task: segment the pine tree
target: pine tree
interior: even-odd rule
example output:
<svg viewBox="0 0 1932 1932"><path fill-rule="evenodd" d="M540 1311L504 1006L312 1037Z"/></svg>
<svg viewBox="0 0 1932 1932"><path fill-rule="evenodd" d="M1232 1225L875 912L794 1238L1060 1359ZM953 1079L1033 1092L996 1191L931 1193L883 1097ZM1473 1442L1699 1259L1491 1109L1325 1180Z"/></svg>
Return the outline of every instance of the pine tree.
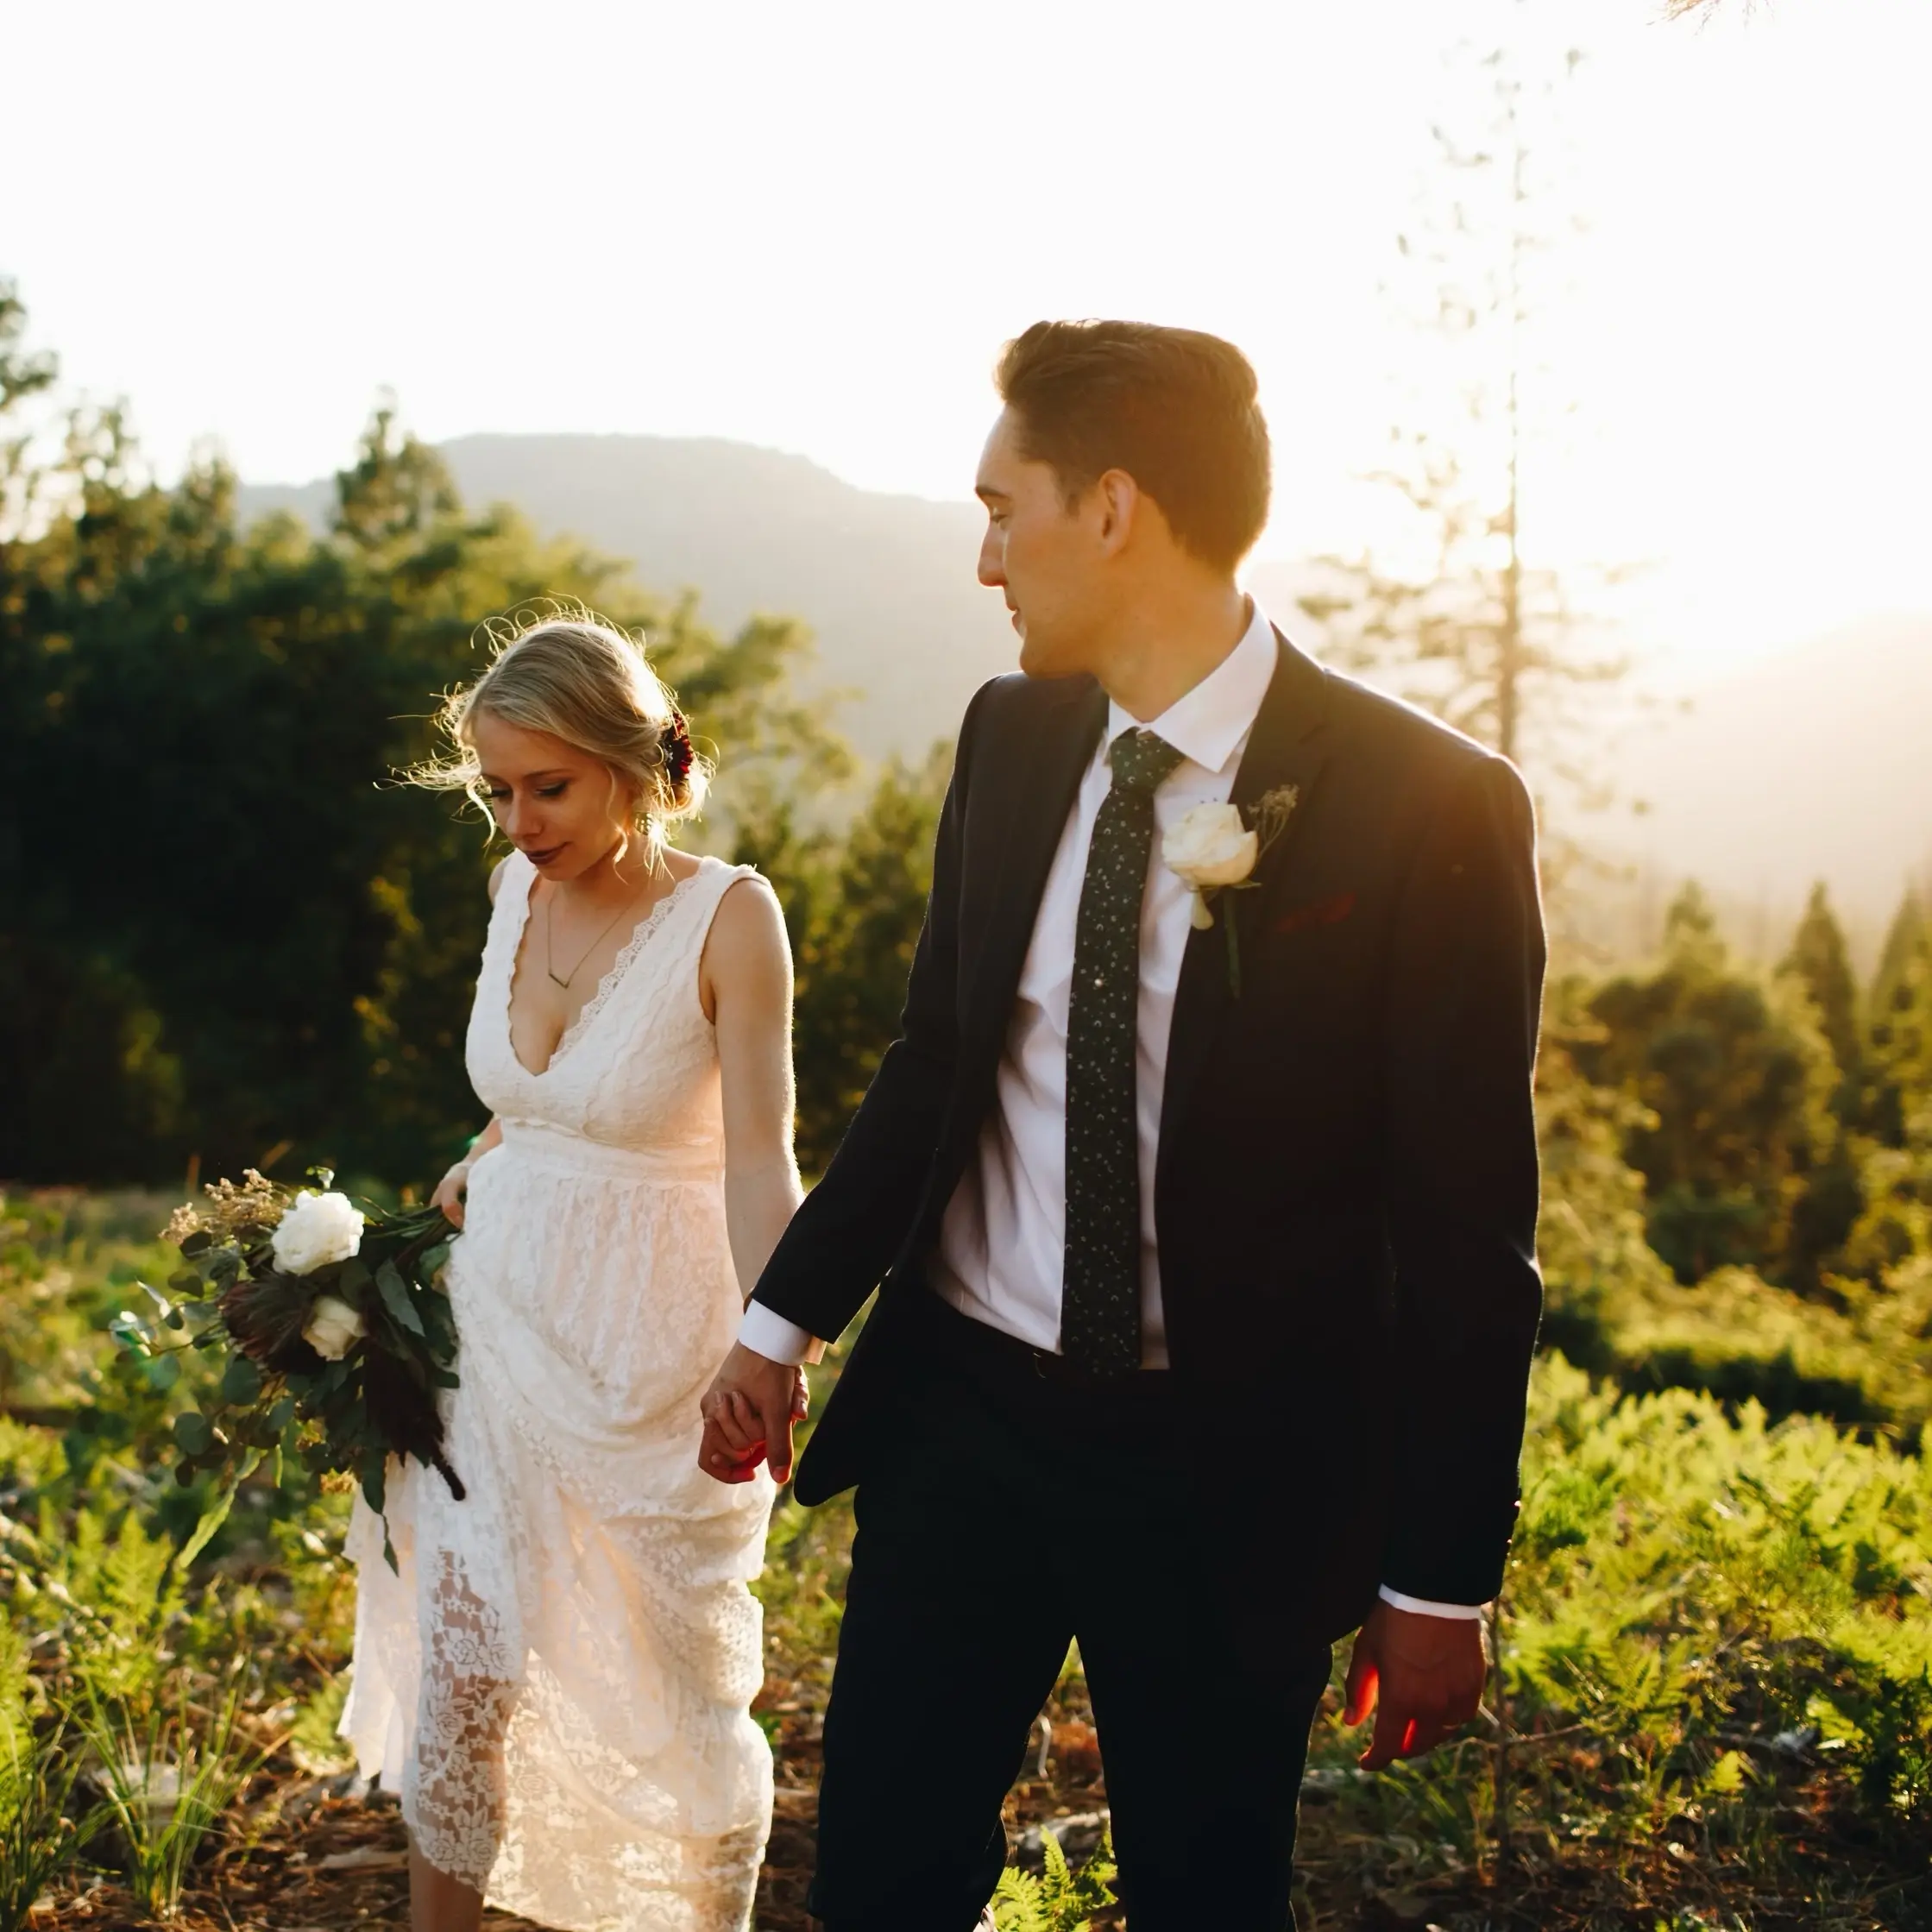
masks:
<svg viewBox="0 0 1932 1932"><path fill-rule="evenodd" d="M1816 883L1787 955L1778 970L1781 977L1803 988L1833 1054L1838 1075L1830 1106L1837 1128L1830 1147L1819 1150L1805 1174L1803 1192L1794 1203L1784 1276L1790 1286L1804 1291L1816 1290L1836 1262L1865 1205L1858 1154L1850 1137L1863 1118L1865 1074L1862 1004L1844 935L1831 909L1825 884Z"/></svg>
<svg viewBox="0 0 1932 1932"><path fill-rule="evenodd" d="M1528 110L1537 106L1545 129L1561 121L1559 97L1582 58L1570 52L1558 75L1527 83L1514 55L1500 51L1483 58L1488 107L1467 138L1438 125L1432 202L1419 235L1397 236L1398 252L1427 286L1416 305L1425 337L1442 351L1442 382L1461 398L1460 415L1427 427L1392 430L1390 463L1372 477L1406 500L1430 560L1424 569L1392 566L1371 554L1322 559L1325 583L1300 601L1329 635L1332 655L1349 667L1394 679L1407 695L1515 761L1532 757L1538 784L1584 777L1570 758L1573 692L1621 676L1622 662L1595 650L1570 583L1526 554L1525 506L1533 485L1526 462L1532 443L1566 412L1564 401L1539 390L1531 336L1538 305L1534 265L1570 224L1541 167Z"/></svg>
<svg viewBox="0 0 1932 1932"><path fill-rule="evenodd" d="M1861 1068L1864 1035L1860 991L1843 933L1831 908L1826 885L1821 880L1813 886L1805 913L1779 971L1799 979L1812 998L1842 1077L1855 1080Z"/></svg>
<svg viewBox="0 0 1932 1932"><path fill-rule="evenodd" d="M1626 1137L1626 1158L1645 1176L1647 1238L1682 1281L1691 1283L1725 1264L1748 1266L1803 1287L1807 1262L1793 1253L1794 1218L1813 1170L1829 1157L1839 1131L1828 1109L1837 1073L1809 996L1793 979L1764 979L1732 962L1703 893L1691 884L1668 913L1665 958L1648 973L1620 975L1596 991L1587 1010L1601 1033L1572 1047L1578 1067L1593 1085L1620 1089L1648 1111Z"/></svg>
<svg viewBox="0 0 1932 1932"><path fill-rule="evenodd" d="M1903 986L1932 944L1932 924L1918 889L1908 886L1891 922L1874 973L1871 994L1871 1008L1874 1024L1882 1023L1884 1015L1893 1006Z"/></svg>
<svg viewBox="0 0 1932 1932"><path fill-rule="evenodd" d="M28 491L32 430L22 422L20 405L50 390L59 374L56 359L47 352L29 352L23 347L28 315L15 282L0 278L0 560L9 538L20 532L32 513ZM0 561L0 592L4 589L4 563Z"/></svg>
<svg viewBox="0 0 1932 1932"><path fill-rule="evenodd" d="M1890 927L1873 981L1870 1003L1869 1057L1871 1070L1868 1120L1872 1131L1885 1147L1904 1147L1914 1108L1932 1098L1932 924L1916 888L1907 890Z"/></svg>

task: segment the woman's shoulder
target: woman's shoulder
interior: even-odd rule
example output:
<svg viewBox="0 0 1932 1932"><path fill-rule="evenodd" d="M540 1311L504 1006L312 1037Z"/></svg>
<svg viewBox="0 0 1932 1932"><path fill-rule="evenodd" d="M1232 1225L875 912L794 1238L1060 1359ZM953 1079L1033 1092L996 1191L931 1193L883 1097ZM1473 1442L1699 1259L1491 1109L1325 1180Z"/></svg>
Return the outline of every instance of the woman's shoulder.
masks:
<svg viewBox="0 0 1932 1932"><path fill-rule="evenodd" d="M739 865L708 856L701 862L701 874L708 882L715 908L714 922L765 928L772 916L777 916L782 926L782 913L774 887L753 865Z"/></svg>
<svg viewBox="0 0 1932 1932"><path fill-rule="evenodd" d="M493 906L497 903L506 881L517 878L520 872L532 872L533 868L520 852L513 851L500 858L493 867L488 881L488 897Z"/></svg>
<svg viewBox="0 0 1932 1932"><path fill-rule="evenodd" d="M752 865L735 865L714 857L702 861L712 913L708 921L708 953L714 960L721 952L758 958L781 952L789 959L789 941L781 904L769 880Z"/></svg>

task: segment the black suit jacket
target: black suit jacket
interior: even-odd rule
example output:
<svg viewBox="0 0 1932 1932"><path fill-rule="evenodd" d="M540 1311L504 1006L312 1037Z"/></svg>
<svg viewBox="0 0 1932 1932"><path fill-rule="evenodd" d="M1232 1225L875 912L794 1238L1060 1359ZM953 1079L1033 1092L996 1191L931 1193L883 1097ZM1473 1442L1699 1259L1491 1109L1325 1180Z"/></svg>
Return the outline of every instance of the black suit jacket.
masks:
<svg viewBox="0 0 1932 1932"><path fill-rule="evenodd" d="M1288 827L1256 869L1259 890L1223 895L1215 927L1190 934L1173 1013L1155 1193L1165 1319L1175 1390L1193 1412L1204 1507L1220 1511L1256 1586L1308 1633L1333 1637L1362 1620L1380 1583L1423 1598L1474 1604L1496 1593L1514 1520L1526 1378L1541 1307L1533 1248L1539 1183L1531 1086L1545 956L1530 802L1513 766L1431 719L1317 664L1278 637L1279 661L1232 790L1239 805L1288 783L1300 790ZM881 1295L799 1464L796 1494L812 1503L864 1477L905 1315L995 1094L996 1072L1047 872L1107 711L1094 682L1010 676L984 686L964 718L901 1028L835 1157L778 1243L755 1298L820 1337L838 1336L878 1285ZM1243 986L1231 991L1222 921L1238 920Z"/></svg>

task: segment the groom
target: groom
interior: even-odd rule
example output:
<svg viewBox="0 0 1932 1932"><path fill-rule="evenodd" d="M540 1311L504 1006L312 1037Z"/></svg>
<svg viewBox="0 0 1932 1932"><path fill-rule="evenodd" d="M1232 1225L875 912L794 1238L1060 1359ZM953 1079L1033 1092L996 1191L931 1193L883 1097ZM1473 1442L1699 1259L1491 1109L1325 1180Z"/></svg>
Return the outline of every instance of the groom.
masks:
<svg viewBox="0 0 1932 1932"><path fill-rule="evenodd" d="M1532 1080L1544 959L1531 808L1515 770L1469 740L1317 664L1292 646L1234 581L1269 500L1269 445L1248 362L1214 337L1133 323L1037 324L1008 346L977 488L990 519L978 572L1010 608L1023 671L982 688L965 714L901 1028L834 1160L777 1248L705 1407L704 1467L724 1480L790 1471L792 1369L879 1294L797 1472L808 1503L855 1483L858 1532L826 1733L813 1912L834 1932L961 1932L976 1923L1005 1857L1000 1810L1038 1712L1077 1639L1101 1741L1120 1879L1133 1932L1273 1932L1292 1926L1291 1854L1306 1738L1337 1637L1358 1627L1347 1689L1351 1721L1376 1710L1368 1765L1425 1751L1476 1710L1485 1675L1479 1608L1499 1588L1514 1515L1526 1381L1539 1314Z"/></svg>

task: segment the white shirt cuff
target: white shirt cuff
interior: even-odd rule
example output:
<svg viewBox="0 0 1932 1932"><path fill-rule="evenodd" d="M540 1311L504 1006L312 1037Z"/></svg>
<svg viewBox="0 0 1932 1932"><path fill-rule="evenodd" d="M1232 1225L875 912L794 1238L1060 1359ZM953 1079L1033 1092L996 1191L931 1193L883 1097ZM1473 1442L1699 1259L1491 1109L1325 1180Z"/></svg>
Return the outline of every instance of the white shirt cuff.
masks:
<svg viewBox="0 0 1932 1932"><path fill-rule="evenodd" d="M771 1361L794 1366L806 1362L818 1346L817 1339L807 1330L790 1321L768 1306L753 1300L746 1305L737 1340L744 1346Z"/></svg>
<svg viewBox="0 0 1932 1932"><path fill-rule="evenodd" d="M1479 1620L1484 1614L1484 1607L1449 1604L1413 1597L1384 1586L1379 1588L1381 1600L1394 1608L1408 1612L1460 1620Z"/></svg>

